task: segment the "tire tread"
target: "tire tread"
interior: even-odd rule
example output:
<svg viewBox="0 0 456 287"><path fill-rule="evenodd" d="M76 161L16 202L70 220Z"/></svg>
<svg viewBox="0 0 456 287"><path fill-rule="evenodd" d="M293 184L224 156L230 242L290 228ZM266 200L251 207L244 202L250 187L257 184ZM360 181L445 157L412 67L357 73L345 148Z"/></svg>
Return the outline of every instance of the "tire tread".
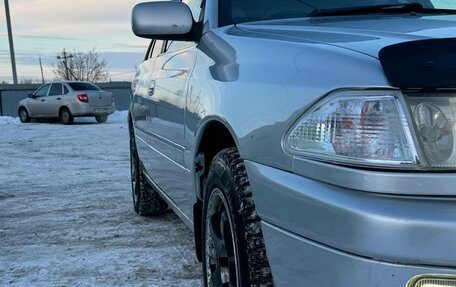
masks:
<svg viewBox="0 0 456 287"><path fill-rule="evenodd" d="M237 195L239 202L239 214L242 222L243 230L243 239L245 243L247 258L247 263L249 271L248 278L251 287L265 287L274 286L271 271L266 252L265 244L261 227L261 220L256 211L253 195L244 162L241 158L236 148L230 148L221 151L214 160L212 164L218 165L217 161L221 161L228 167L229 171L225 176L231 176ZM211 170L218 168L211 165Z"/></svg>
<svg viewBox="0 0 456 287"><path fill-rule="evenodd" d="M140 177L139 212L140 216L158 216L163 214L167 212L168 208L167 204L161 197L158 193L150 184L145 177L144 173L142 168L140 168L139 179Z"/></svg>

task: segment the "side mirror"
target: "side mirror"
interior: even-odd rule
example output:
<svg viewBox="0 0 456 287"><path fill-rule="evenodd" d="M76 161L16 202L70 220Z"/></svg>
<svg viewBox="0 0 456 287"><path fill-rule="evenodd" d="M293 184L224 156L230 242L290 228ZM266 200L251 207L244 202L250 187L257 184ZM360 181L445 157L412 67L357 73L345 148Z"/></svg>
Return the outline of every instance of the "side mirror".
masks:
<svg viewBox="0 0 456 287"><path fill-rule="evenodd" d="M32 93L28 95L28 98L35 98L35 95Z"/></svg>
<svg viewBox="0 0 456 287"><path fill-rule="evenodd" d="M194 24L192 13L190 9L185 3L178 1L160 1L156 2L149 2L141 3L135 6L132 13L132 30L136 36L144 38L164 40L174 40L187 41L192 40L192 32Z"/></svg>

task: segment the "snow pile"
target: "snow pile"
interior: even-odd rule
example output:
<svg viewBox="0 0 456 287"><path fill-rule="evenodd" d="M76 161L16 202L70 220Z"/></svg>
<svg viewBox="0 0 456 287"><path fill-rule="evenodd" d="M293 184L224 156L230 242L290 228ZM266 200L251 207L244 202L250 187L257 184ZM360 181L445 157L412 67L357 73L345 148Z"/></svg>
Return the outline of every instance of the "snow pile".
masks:
<svg viewBox="0 0 456 287"><path fill-rule="evenodd" d="M94 118L90 118L91 123L66 126L55 122L34 124L0 125L0 286L18 287L27 286L110 286L201 287L202 270L194 254L193 233L171 212L160 217L146 218L138 216L133 209L131 190L129 140L128 125L126 121L127 112L116 112L111 119L124 123L110 123L111 117L107 124L96 124Z"/></svg>
<svg viewBox="0 0 456 287"><path fill-rule="evenodd" d="M127 123L128 115L128 111L115 111L115 113L109 116L108 121L108 123Z"/></svg>
<svg viewBox="0 0 456 287"><path fill-rule="evenodd" d="M108 123L127 123L128 113L128 111L115 111L114 113L110 115L108 119ZM19 118L16 118L4 116L0 116L0 125L15 125L20 124L20 122ZM81 118L75 118L75 122L78 123L89 123L93 122L95 123L96 121L94 117L83 117Z"/></svg>
<svg viewBox="0 0 456 287"><path fill-rule="evenodd" d="M17 118L10 117L4 116L0 116L0 125L6 125L4 124L11 125L15 125L20 123L19 119Z"/></svg>

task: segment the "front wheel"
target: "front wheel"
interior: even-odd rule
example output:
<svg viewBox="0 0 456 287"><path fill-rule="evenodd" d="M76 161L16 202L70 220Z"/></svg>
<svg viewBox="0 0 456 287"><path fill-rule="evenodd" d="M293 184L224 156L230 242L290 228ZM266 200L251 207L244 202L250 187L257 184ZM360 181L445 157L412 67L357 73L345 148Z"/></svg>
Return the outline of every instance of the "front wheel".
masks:
<svg viewBox="0 0 456 287"><path fill-rule="evenodd" d="M24 123L28 123L32 120L31 119L26 109L22 107L21 109L20 107L19 113L19 117L21 122Z"/></svg>
<svg viewBox="0 0 456 287"><path fill-rule="evenodd" d="M249 183L244 165L236 149L226 149L219 153L212 162L208 177L203 210L202 242L203 246L203 274L206 287L218 287L273 286L272 276L267 258L259 217L256 212Z"/></svg>
<svg viewBox="0 0 456 287"><path fill-rule="evenodd" d="M95 116L96 121L99 123L106 123L108 119L108 115L103 115L101 116Z"/></svg>

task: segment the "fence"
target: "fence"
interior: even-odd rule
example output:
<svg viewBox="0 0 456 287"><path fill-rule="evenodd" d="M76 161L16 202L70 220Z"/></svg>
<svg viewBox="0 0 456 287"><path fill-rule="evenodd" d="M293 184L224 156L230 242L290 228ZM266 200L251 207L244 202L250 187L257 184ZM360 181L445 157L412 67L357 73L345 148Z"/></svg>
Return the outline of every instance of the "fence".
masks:
<svg viewBox="0 0 456 287"><path fill-rule="evenodd" d="M17 117L17 107L19 102L23 99L27 98L29 94L34 92L41 84L20 84L16 85L0 85L0 116L8 116ZM113 94L117 110L126 110L130 107L131 87L131 82L110 82L108 83L97 83L98 86L105 91L112 92Z"/></svg>

